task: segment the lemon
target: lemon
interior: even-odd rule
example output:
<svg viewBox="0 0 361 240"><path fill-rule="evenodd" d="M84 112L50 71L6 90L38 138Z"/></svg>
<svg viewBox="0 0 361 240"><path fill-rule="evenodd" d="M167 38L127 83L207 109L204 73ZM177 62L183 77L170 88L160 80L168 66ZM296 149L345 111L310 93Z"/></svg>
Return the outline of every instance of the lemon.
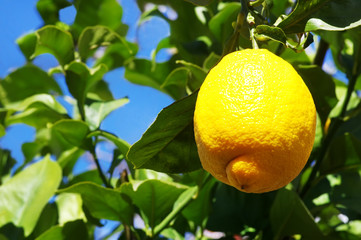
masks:
<svg viewBox="0 0 361 240"><path fill-rule="evenodd" d="M244 192L257 193L272 191L283 187L293 180L300 172L307 161L313 146L315 136L316 118L316 111L312 96L302 79L289 63L265 49L248 49L228 54L210 71L200 89L197 99L194 117L194 129L198 152L203 168L219 180Z"/></svg>

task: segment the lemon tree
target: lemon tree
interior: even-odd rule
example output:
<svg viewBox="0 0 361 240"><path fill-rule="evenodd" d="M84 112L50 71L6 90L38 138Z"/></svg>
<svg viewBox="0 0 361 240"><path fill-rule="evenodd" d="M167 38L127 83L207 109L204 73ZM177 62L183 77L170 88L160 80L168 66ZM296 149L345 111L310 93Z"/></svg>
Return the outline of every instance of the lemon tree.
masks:
<svg viewBox="0 0 361 240"><path fill-rule="evenodd" d="M138 55L143 43L129 38L127 33L131 26L124 22L126 0L37 0L36 9L44 25L18 38L16 42L27 63L22 66L14 66L8 75L0 79L0 137L6 139L15 124L27 124L35 133L33 140L20 145L24 161L14 158L14 153L0 145L0 239L286 239L361 239L361 131L360 96L361 84L361 2L357 0L242 0L238 1L214 0L132 0L140 16L131 23L140 28L156 18L170 29L170 35L159 40L149 58ZM105 129L102 124L110 113L129 107L129 97L114 98L115 92L104 78L118 69L129 83L150 87L172 98L174 102L162 110L140 139L131 144L124 140L122 135ZM57 62L57 67L47 68L38 61L43 55L51 56ZM64 21L59 14L66 9L74 9L74 21ZM91 167L79 173L75 170L84 157L91 161ZM104 155L98 150L105 141L113 146L110 153ZM164 50L169 52L169 58L159 62L158 57Z"/></svg>

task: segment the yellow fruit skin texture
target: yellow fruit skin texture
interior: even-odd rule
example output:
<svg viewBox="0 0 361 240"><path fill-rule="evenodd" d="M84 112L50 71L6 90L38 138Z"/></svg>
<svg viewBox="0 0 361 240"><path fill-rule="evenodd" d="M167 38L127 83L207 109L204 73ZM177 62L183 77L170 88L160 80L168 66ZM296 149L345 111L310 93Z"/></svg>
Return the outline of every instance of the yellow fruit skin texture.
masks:
<svg viewBox="0 0 361 240"><path fill-rule="evenodd" d="M255 193L269 192L285 186L297 176L305 165L312 149L315 136L316 118L316 111L312 96L302 79L289 63L265 49L248 49L228 54L210 71L200 89L197 99L194 117L194 123L195 137L201 162L204 169L212 174L215 178L244 192Z"/></svg>

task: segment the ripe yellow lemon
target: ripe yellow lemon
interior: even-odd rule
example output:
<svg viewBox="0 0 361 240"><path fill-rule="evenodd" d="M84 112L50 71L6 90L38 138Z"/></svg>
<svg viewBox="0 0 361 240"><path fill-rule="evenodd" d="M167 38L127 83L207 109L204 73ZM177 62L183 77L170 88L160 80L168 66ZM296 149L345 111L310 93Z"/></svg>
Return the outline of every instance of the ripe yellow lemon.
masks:
<svg viewBox="0 0 361 240"><path fill-rule="evenodd" d="M195 137L200 158L203 168L212 174L215 178L244 192L261 193L275 190L285 186L299 174L307 161L313 146L315 136L316 112L312 96L302 79L289 63L265 49L248 49L228 54L210 71L200 89L197 99L194 117L194 123Z"/></svg>

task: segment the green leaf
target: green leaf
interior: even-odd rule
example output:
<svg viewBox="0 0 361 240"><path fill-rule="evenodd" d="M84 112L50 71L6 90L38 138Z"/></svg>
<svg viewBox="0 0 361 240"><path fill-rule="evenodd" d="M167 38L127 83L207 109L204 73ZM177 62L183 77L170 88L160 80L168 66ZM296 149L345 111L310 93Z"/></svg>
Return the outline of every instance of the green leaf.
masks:
<svg viewBox="0 0 361 240"><path fill-rule="evenodd" d="M186 96L187 95L186 91L186 87L189 75L189 71L187 68L183 67L179 67L179 68L174 69L167 77L164 82L160 87L168 92L170 92L174 99L179 99Z"/></svg>
<svg viewBox="0 0 361 240"><path fill-rule="evenodd" d="M73 120L68 119L70 120L61 120L55 123L51 128L53 134L55 134L61 139L67 143L72 146L79 147L81 147L85 149L90 149L90 144L91 144L90 140L87 136L90 130L87 124L81 121Z"/></svg>
<svg viewBox="0 0 361 240"><path fill-rule="evenodd" d="M49 53L53 55L58 61L62 66L69 63L74 60L74 52L73 39L71 34L57 27L48 25L36 31L37 41L36 47L34 52L32 58L45 53Z"/></svg>
<svg viewBox="0 0 361 240"><path fill-rule="evenodd" d="M125 50L129 51L119 55L126 57L133 56L135 53L131 47L125 39L109 28L104 26L95 26L93 27L88 27L84 29L79 38L78 46L79 50L79 54L83 62L89 57L94 54L95 50L102 46L108 46L112 45L116 43L123 45Z"/></svg>
<svg viewBox="0 0 361 240"><path fill-rule="evenodd" d="M36 5L37 9L45 24L54 24L58 22L59 20L59 11L64 8L65 8L72 5L72 4L65 0L39 0Z"/></svg>
<svg viewBox="0 0 361 240"><path fill-rule="evenodd" d="M86 105L85 110L86 120L89 125L90 128L94 130L100 127L100 125L105 118L113 111L117 109L130 101L129 100L128 98L122 98L116 100L104 102L96 102L92 103L89 107L87 106Z"/></svg>
<svg viewBox="0 0 361 240"><path fill-rule="evenodd" d="M123 31L124 26L121 22L122 16L122 8L116 0L106 0L102 1L94 0L75 0L74 5L77 11L77 14L73 26L75 38L77 38L85 27L89 26L102 25L108 27L113 30L119 33Z"/></svg>
<svg viewBox="0 0 361 240"><path fill-rule="evenodd" d="M79 158L84 152L84 150L77 147L72 147L74 148L71 148L61 152L60 156L57 159L57 161L61 167L63 171L63 175L66 176L67 176L71 173L76 162Z"/></svg>
<svg viewBox="0 0 361 240"><path fill-rule="evenodd" d="M5 150L0 148L0 185L2 182L2 177L3 177L10 173L11 168L15 165L16 161L15 159L11 157L11 153L9 150Z"/></svg>
<svg viewBox="0 0 361 240"><path fill-rule="evenodd" d="M300 33L308 31L324 30L333 31L341 31L356 27L361 25L361 18L358 10L361 6L361 2L357 0L346 0L342 1L334 0L299 0L295 8L288 17L279 22L277 26L283 29L287 33Z"/></svg>
<svg viewBox="0 0 361 240"><path fill-rule="evenodd" d="M93 87L91 87L87 94L87 98L97 101L109 101L114 100L113 94L112 93L109 88L108 83L103 80L99 80L101 81L96 82Z"/></svg>
<svg viewBox="0 0 361 240"><path fill-rule="evenodd" d="M187 188L186 186L180 184L168 182L164 182L159 180L146 180L138 184L126 183L121 185L120 189L122 193L126 194L137 207L144 213L146 218L144 219L149 226L153 229L157 225L171 212L174 204L179 197Z"/></svg>
<svg viewBox="0 0 361 240"><path fill-rule="evenodd" d="M210 214L212 201L213 195L212 197L212 192L216 183L216 181L213 177L212 180L207 182L204 186L202 186L197 196L194 201L189 204L182 212L183 216L189 221L193 222L196 226L200 226L204 228Z"/></svg>
<svg viewBox="0 0 361 240"><path fill-rule="evenodd" d="M274 234L274 239L283 239L284 237L291 236L295 234L300 234L303 238L310 239L326 239L322 234L311 214L300 198L298 196L296 193L286 189L282 189L278 191L270 212L270 220L271 224Z"/></svg>
<svg viewBox="0 0 361 240"><path fill-rule="evenodd" d="M92 216L101 219L107 219L117 221L121 221L126 224L132 223L133 219L133 209L126 199L122 196L120 192L116 190L105 188L90 182L83 182L71 186L65 189L62 189L57 192L62 193L77 193L81 195L83 202L90 212Z"/></svg>
<svg viewBox="0 0 361 240"><path fill-rule="evenodd" d="M53 226L57 224L58 220L58 210L55 203L48 203L43 209L43 210L32 233L31 234L28 238L29 239L34 239L39 236Z"/></svg>
<svg viewBox="0 0 361 240"><path fill-rule="evenodd" d="M84 105L87 94L102 78L107 71L106 65L100 65L93 69L89 69L84 63L73 61L67 66L65 71L66 81L69 91L77 101L77 103L81 116L85 119Z"/></svg>
<svg viewBox="0 0 361 240"><path fill-rule="evenodd" d="M82 220L86 223L86 218L84 213L82 209L82 204L83 204L81 196L79 194L71 193L62 193L57 196L56 201L55 199L58 208L59 214L59 225L62 226L66 223L69 222L77 220Z"/></svg>
<svg viewBox="0 0 361 240"><path fill-rule="evenodd" d="M89 239L88 232L88 230L85 223L81 220L77 220L72 222L68 222L62 227L57 225L50 228L36 239L37 240L72 240L85 239Z"/></svg>
<svg viewBox="0 0 361 240"><path fill-rule="evenodd" d="M273 40L281 43L285 45L287 40L286 36L282 29L278 27L274 27L266 25L258 25L256 28L256 36L257 40L263 39L264 38Z"/></svg>
<svg viewBox="0 0 361 240"><path fill-rule="evenodd" d="M185 0L196 5L205 6L211 3L213 0Z"/></svg>
<svg viewBox="0 0 361 240"><path fill-rule="evenodd" d="M30 61L32 59L31 57L35 50L37 42L37 36L35 32L29 34L27 34L18 38L16 41L16 42L19 46L21 51L25 57L27 61Z"/></svg>
<svg viewBox="0 0 361 240"><path fill-rule="evenodd" d="M357 139L350 133L345 133L345 134L334 139L331 143L325 159L322 162L320 169L322 175L326 175L330 173L335 173L347 170L357 169L361 167L361 141Z"/></svg>
<svg viewBox="0 0 361 240"><path fill-rule="evenodd" d="M237 16L241 9L241 4L236 2L231 2L233 3L229 3L219 12L210 20L208 25L210 30L214 35L219 42L223 44L224 44L231 35L232 34L234 30L232 26L232 22L234 22L237 20Z"/></svg>
<svg viewBox="0 0 361 240"><path fill-rule="evenodd" d="M317 111L319 115L323 126L324 126L330 112L336 105L338 101L336 96L335 89L335 84L331 76L327 74L319 67L315 65L299 65L297 69L298 72L306 84L310 91L313 97L316 107Z"/></svg>
<svg viewBox="0 0 361 240"><path fill-rule="evenodd" d="M206 77L207 73L205 70L200 67L196 65L182 60L178 60L176 63L184 65L188 70L187 85L191 91L192 92L193 92L198 89L199 89L203 82Z"/></svg>
<svg viewBox="0 0 361 240"><path fill-rule="evenodd" d="M148 86L161 91L165 92L173 97L172 92L168 92L161 88L161 86L166 79L172 68L171 64L167 62L161 63L155 63L149 60L143 59L135 59L126 66L124 77L129 81L136 84Z"/></svg>
<svg viewBox="0 0 361 240"><path fill-rule="evenodd" d="M333 190L330 194L330 201L340 208L342 206L347 209L350 213L355 212L360 215L361 209L360 203L361 199L361 194L358 190L361 186L361 177L359 171L350 171L344 172L339 174L340 182L338 185L334 186Z"/></svg>
<svg viewBox="0 0 361 240"><path fill-rule="evenodd" d="M248 229L248 227L252 227L256 229L264 229L265 226L269 226L269 212L276 192L272 192L263 194L249 194L238 191L237 189L227 185L218 182L214 191L210 197L211 199L213 198L210 212L207 223L206 228L212 231L231 232L238 233ZM252 238L251 233L250 236Z"/></svg>
<svg viewBox="0 0 361 240"><path fill-rule="evenodd" d="M52 77L51 77L45 72L39 68L33 65L29 64L22 67L18 69L11 73L0 82L0 98L2 103L7 104L11 102L15 102L20 101L35 94L46 93L53 91L61 94L61 89Z"/></svg>
<svg viewBox="0 0 361 240"><path fill-rule="evenodd" d="M19 102L8 104L6 107L7 109L17 113L13 115L8 116L5 120L6 125L9 125L17 123L24 123L34 127L38 129L45 127L49 123L53 123L59 120L63 119L67 117L66 110L62 105L57 102L53 96L46 94L37 94L25 99L23 102Z"/></svg>
<svg viewBox="0 0 361 240"><path fill-rule="evenodd" d="M172 211L163 219L161 223L158 224L154 229L154 235L156 235L159 233L168 226L171 221L190 203L198 192L198 186L192 186L194 187L190 187L182 193L174 203Z"/></svg>
<svg viewBox="0 0 361 240"><path fill-rule="evenodd" d="M173 173L186 172L196 170L201 167L194 138L193 125L193 116L197 93L191 95L176 102L162 110L155 121L144 134L141 139L132 146L129 151L127 157L134 165L137 168L147 168L162 172Z"/></svg>
<svg viewBox="0 0 361 240"><path fill-rule="evenodd" d="M57 163L50 160L49 157L45 157L43 160L31 165L0 186L0 210L1 213L0 218L0 227L9 222L13 223L17 226L24 228L25 236L30 235L34 228L43 208L55 192L61 180L61 170Z"/></svg>
<svg viewBox="0 0 361 240"><path fill-rule="evenodd" d="M0 124L0 138L3 137L6 133L5 127L4 126Z"/></svg>
<svg viewBox="0 0 361 240"><path fill-rule="evenodd" d="M221 58L222 57L218 55L213 52L205 59L205 60L203 64L203 70L204 68L207 72L217 64Z"/></svg>
<svg viewBox="0 0 361 240"><path fill-rule="evenodd" d="M110 70L126 65L127 62L135 56L138 50L138 46L136 44L126 41L126 43L114 43L107 47L104 52L102 56L98 59L96 60L95 65L105 64L108 68Z"/></svg>

